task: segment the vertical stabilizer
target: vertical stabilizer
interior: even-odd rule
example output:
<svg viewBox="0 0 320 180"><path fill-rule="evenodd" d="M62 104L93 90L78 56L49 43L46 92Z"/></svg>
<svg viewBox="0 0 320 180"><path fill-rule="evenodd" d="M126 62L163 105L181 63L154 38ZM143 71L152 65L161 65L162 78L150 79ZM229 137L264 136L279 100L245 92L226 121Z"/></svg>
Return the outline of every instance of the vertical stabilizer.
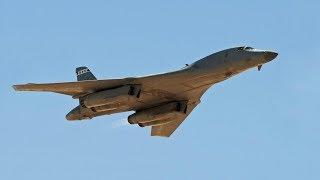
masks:
<svg viewBox="0 0 320 180"><path fill-rule="evenodd" d="M80 67L76 68L76 73L78 82L79 81L93 80L97 80L96 78L87 67L83 66L84 67Z"/></svg>

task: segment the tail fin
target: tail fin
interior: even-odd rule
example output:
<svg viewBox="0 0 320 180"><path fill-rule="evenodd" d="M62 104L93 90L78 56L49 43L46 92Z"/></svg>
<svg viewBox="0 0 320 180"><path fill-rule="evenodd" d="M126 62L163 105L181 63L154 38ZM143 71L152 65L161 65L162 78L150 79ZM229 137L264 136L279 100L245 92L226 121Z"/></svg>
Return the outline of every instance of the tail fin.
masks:
<svg viewBox="0 0 320 180"><path fill-rule="evenodd" d="M80 67L76 68L76 72L77 78L78 81L93 80L97 80L96 78L87 67L83 66L84 67Z"/></svg>

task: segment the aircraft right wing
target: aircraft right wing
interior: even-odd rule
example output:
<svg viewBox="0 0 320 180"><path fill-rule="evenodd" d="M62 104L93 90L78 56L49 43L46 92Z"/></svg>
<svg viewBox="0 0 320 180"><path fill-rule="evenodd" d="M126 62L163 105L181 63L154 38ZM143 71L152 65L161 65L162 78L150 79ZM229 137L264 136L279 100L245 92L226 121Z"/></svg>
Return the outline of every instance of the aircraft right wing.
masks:
<svg viewBox="0 0 320 180"><path fill-rule="evenodd" d="M198 100L198 101L190 103L188 103L186 115L185 116L175 120L176 121L171 122L167 124L156 126L152 126L151 132L151 136L155 136L170 137L171 135L180 125L187 117L200 102L200 100Z"/></svg>

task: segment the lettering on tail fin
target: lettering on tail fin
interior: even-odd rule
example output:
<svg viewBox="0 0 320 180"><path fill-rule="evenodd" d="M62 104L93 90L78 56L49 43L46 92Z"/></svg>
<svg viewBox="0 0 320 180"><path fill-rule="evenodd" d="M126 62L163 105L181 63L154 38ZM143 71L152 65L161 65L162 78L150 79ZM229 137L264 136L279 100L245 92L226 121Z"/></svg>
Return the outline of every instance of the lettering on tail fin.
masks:
<svg viewBox="0 0 320 180"><path fill-rule="evenodd" d="M84 69L82 70L81 70L77 72L77 76L81 75L85 73L90 72L90 70L88 69Z"/></svg>
<svg viewBox="0 0 320 180"><path fill-rule="evenodd" d="M96 80L96 78L87 67L83 66L84 67L80 67L76 68L76 73L78 82L79 81L92 80Z"/></svg>

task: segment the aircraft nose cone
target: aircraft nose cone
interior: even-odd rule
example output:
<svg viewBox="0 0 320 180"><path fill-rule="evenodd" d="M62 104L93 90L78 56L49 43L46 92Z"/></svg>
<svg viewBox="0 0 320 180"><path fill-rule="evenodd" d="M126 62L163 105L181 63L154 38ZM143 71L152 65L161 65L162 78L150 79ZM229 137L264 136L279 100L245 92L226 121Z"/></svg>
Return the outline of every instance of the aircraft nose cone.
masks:
<svg viewBox="0 0 320 180"><path fill-rule="evenodd" d="M270 51L266 51L264 55L264 56L268 62L269 61L270 61L276 58L278 54L278 53Z"/></svg>

